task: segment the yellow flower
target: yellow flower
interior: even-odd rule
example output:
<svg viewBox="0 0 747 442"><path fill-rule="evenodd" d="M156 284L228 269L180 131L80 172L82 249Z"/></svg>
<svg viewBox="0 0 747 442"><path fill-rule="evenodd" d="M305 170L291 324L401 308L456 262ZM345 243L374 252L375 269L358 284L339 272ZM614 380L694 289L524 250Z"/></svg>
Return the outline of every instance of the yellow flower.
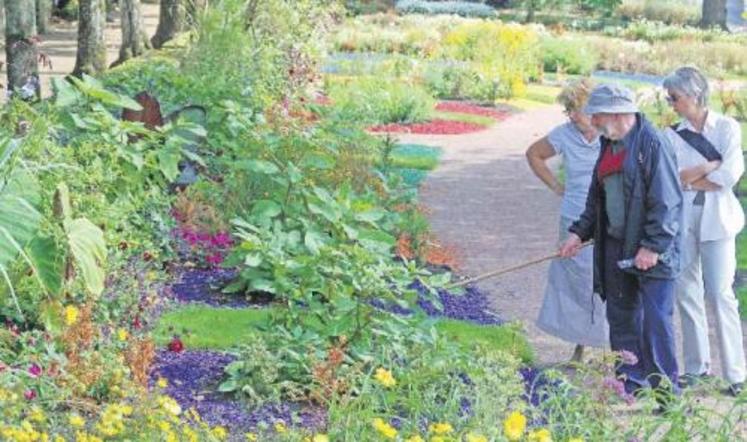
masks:
<svg viewBox="0 0 747 442"><path fill-rule="evenodd" d="M250 433L246 433L245 437L248 442L256 442L258 439L256 434L254 433L248 432Z"/></svg>
<svg viewBox="0 0 747 442"><path fill-rule="evenodd" d="M329 437L325 434L317 434L313 436L312 442L329 442Z"/></svg>
<svg viewBox="0 0 747 442"><path fill-rule="evenodd" d="M446 439L442 436L433 436L432 438L431 436L430 442L446 442Z"/></svg>
<svg viewBox="0 0 747 442"><path fill-rule="evenodd" d="M390 371L383 368L378 368L375 373L374 378L382 385L387 388L392 387L396 385L396 381L392 375Z"/></svg>
<svg viewBox="0 0 747 442"><path fill-rule="evenodd" d="M156 383L157 387L158 387L162 389L167 387L168 385L168 380L162 377L159 377Z"/></svg>
<svg viewBox="0 0 747 442"><path fill-rule="evenodd" d="M520 439L525 431L526 425L526 417L521 413L517 411L513 411L507 418L503 423L505 436L511 441L515 441Z"/></svg>
<svg viewBox="0 0 747 442"><path fill-rule="evenodd" d="M33 407L29 413L28 416L29 419L34 422L41 423L45 421L45 415L42 409L38 407Z"/></svg>
<svg viewBox="0 0 747 442"><path fill-rule="evenodd" d="M374 428L386 438L391 439L395 439L397 435L397 430L380 418L375 418L373 421Z"/></svg>
<svg viewBox="0 0 747 442"><path fill-rule="evenodd" d="M67 305L64 310L64 317L66 325L71 326L77 322L79 316L79 312L78 308L72 305Z"/></svg>
<svg viewBox="0 0 747 442"><path fill-rule="evenodd" d="M568 442L584 442L584 439L579 437L573 437L568 440Z"/></svg>
<svg viewBox="0 0 747 442"><path fill-rule="evenodd" d="M274 428L276 432L281 434L287 432L287 428L283 422L277 422L274 424Z"/></svg>
<svg viewBox="0 0 747 442"><path fill-rule="evenodd" d="M228 432L227 431L224 427L220 426L215 426L211 431L214 437L215 437L220 440L224 440L228 436Z"/></svg>
<svg viewBox="0 0 747 442"><path fill-rule="evenodd" d="M528 437L529 442L552 442L552 438L551 434L549 430L542 428L544 429L539 429L531 432Z"/></svg>
<svg viewBox="0 0 747 442"><path fill-rule="evenodd" d="M488 442L488 439L484 436L479 434L469 433L466 436L466 442Z"/></svg>
<svg viewBox="0 0 747 442"><path fill-rule="evenodd" d="M453 431L453 427L448 423L436 423L430 425L429 430L431 432L439 435L451 433Z"/></svg>
<svg viewBox="0 0 747 442"><path fill-rule="evenodd" d="M53 442L66 442L65 438L64 437L59 435L55 435L53 439Z"/></svg>
<svg viewBox="0 0 747 442"><path fill-rule="evenodd" d="M122 328L120 328L117 332L117 336L118 340L123 342L127 340L129 335L129 334L126 329Z"/></svg>
<svg viewBox="0 0 747 442"><path fill-rule="evenodd" d="M405 440L407 441L404 442L424 442L424 440L421 436L416 434Z"/></svg>
<svg viewBox="0 0 747 442"><path fill-rule="evenodd" d="M85 421L80 415L76 414L72 414L68 417L68 421L71 426L77 428L81 428L85 425Z"/></svg>
<svg viewBox="0 0 747 442"><path fill-rule="evenodd" d="M177 402L173 399L168 396L161 396L158 398L158 402L161 408L175 416L178 416L182 412L181 408Z"/></svg>

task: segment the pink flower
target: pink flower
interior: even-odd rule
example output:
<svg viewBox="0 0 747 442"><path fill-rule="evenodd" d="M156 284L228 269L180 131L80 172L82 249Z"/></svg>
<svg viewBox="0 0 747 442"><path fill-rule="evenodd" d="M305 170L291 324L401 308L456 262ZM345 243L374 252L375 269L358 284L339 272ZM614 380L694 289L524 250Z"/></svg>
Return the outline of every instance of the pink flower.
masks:
<svg viewBox="0 0 747 442"><path fill-rule="evenodd" d="M28 400L33 400L37 395L35 391L31 389L29 389L24 392L24 397Z"/></svg>
<svg viewBox="0 0 747 442"><path fill-rule="evenodd" d="M42 372L42 368L37 364L33 363L29 366L28 371L29 375L36 378L37 377L41 376Z"/></svg>
<svg viewBox="0 0 747 442"><path fill-rule="evenodd" d="M206 257L206 262L211 265L219 265L223 262L224 258L222 254L220 252L216 252Z"/></svg>
<svg viewBox="0 0 747 442"><path fill-rule="evenodd" d="M626 393L624 383L619 379L612 377L608 377L603 380L603 386L608 389L614 392L619 396L624 397Z"/></svg>
<svg viewBox="0 0 747 442"><path fill-rule="evenodd" d="M218 247L227 247L231 245L232 241L229 233L225 232L220 232L215 234L211 240L211 244Z"/></svg>
<svg viewBox="0 0 747 442"><path fill-rule="evenodd" d="M638 363L638 358L634 353L627 350L622 350L620 353L620 357L623 364L630 365L634 365Z"/></svg>

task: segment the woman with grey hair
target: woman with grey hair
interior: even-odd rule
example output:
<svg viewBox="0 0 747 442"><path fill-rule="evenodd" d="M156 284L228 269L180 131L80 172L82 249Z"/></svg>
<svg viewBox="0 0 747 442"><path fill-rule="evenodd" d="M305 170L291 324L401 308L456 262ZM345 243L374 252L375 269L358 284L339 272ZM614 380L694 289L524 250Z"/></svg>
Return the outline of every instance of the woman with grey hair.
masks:
<svg viewBox="0 0 747 442"><path fill-rule="evenodd" d="M600 151L599 133L591 124L590 117L582 112L593 86L589 80L583 79L567 85L556 99L564 108L569 121L555 128L530 146L526 154L531 169L553 192L562 197L560 225L559 229L561 242L568 236L568 228L584 209L593 170ZM604 313L594 315L594 305L602 306L602 301L598 294L593 294L592 281L592 249L588 248L574 258L553 261L550 266L543 304L536 323L539 328L546 332L576 345L571 362L581 362L585 346L606 347L608 338L608 326ZM547 159L557 155L562 155L565 172L565 186L561 183L546 164Z"/></svg>
<svg viewBox="0 0 747 442"><path fill-rule="evenodd" d="M705 299L713 304L722 365L723 376L730 383L729 392L736 396L743 388L746 372L742 330L737 299L733 290L736 267L735 237L744 226L744 212L732 189L744 172L740 125L732 118L717 113L708 108L709 88L708 81L698 69L693 67L681 67L665 78L663 85L668 94L667 101L683 120L665 131L673 146L679 169L681 184L683 189L685 234L683 248L683 271L675 283L676 297L682 321L685 374L680 378L685 387L710 373L709 329L706 316Z"/></svg>

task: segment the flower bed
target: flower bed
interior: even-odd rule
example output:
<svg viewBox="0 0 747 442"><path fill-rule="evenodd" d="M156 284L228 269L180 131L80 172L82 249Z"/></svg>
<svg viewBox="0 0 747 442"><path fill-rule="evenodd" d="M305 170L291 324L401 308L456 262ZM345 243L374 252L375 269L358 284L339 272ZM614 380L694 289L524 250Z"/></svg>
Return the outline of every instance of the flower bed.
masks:
<svg viewBox="0 0 747 442"><path fill-rule="evenodd" d="M450 135L463 134L475 132L485 129L485 126L477 124L464 122L441 119L435 119L424 123L404 124L394 123L370 127L369 131L376 133L402 133L425 134L437 134Z"/></svg>
<svg viewBox="0 0 747 442"><path fill-rule="evenodd" d="M439 111L458 113L491 117L498 121L501 121L507 118L511 113L507 111L503 111L493 108L475 105L468 102L456 101L443 101L438 103L435 109Z"/></svg>

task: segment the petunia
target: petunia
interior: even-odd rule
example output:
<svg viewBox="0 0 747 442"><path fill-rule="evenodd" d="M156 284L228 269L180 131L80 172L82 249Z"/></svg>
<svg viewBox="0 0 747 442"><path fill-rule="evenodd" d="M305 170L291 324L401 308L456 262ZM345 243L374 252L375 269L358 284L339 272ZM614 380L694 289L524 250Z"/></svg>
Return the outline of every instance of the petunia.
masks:
<svg viewBox="0 0 747 442"><path fill-rule="evenodd" d="M37 377L41 376L42 372L42 368L37 364L33 363L29 366L28 371L29 375L36 378Z"/></svg>

